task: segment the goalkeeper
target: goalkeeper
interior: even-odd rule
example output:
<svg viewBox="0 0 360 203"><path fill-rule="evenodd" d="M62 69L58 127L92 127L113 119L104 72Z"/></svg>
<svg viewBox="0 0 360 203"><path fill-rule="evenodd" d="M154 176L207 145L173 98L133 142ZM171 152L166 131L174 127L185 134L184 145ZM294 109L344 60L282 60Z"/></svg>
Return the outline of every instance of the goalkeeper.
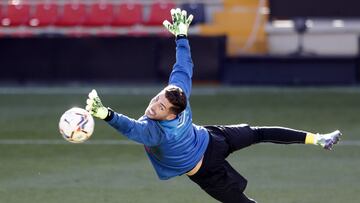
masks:
<svg viewBox="0 0 360 203"><path fill-rule="evenodd" d="M254 127L244 124L225 126L199 126L192 123L192 113L189 101L191 95L193 66L187 34L188 28L193 18L191 14L188 18L186 11L172 8L171 13L173 22L164 21L164 25L168 31L176 36L176 61L171 72L168 85L151 100L143 116L136 120L128 117L103 106L95 90L89 93L86 109L94 116L104 120L129 139L143 144L146 152L159 178L163 180L186 174L192 181L196 183L206 192L214 198L222 202L256 202L243 194L248 181L236 171L226 160L230 153L260 142L270 142L284 144L290 144L294 143L318 145L330 151L338 141L341 134L338 130L328 134L317 134L280 127Z"/></svg>

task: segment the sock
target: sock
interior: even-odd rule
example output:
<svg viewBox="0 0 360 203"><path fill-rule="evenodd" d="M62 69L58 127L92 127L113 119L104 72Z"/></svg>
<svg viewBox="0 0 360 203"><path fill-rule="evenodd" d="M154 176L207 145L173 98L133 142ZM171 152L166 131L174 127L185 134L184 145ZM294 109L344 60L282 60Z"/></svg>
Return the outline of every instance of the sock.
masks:
<svg viewBox="0 0 360 203"><path fill-rule="evenodd" d="M305 140L305 144L311 144L316 145L317 143L317 136L318 138L317 134L309 133L307 133L306 136Z"/></svg>

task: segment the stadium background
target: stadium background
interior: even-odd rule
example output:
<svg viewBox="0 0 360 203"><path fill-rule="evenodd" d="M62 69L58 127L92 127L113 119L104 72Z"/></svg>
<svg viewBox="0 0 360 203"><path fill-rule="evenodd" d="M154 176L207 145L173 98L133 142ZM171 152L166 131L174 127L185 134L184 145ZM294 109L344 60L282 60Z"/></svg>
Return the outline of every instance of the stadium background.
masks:
<svg viewBox="0 0 360 203"><path fill-rule="evenodd" d="M261 144L233 154L229 158L235 167L249 179L248 194L259 202L358 202L360 198L359 156L360 152L359 128L360 100L359 42L360 22L359 4L356 0L336 1L307 1L291 2L283 0L263 0L157 1L89 0L77 1L15 0L9 1L1 0L0 8L0 202L215 202L200 189L183 176L165 182L158 180L141 146L128 141L105 123L97 120L94 135L88 143L78 145L66 143L58 133L57 125L59 117L64 111L73 106L83 107L88 93L93 88L97 89L105 104L134 118L141 116L148 102L166 83L168 75L175 60L174 40L161 25L164 18L169 18L169 8L182 7L195 15L194 25L189 29L194 65L194 89L191 101L195 124L221 124L248 123L252 125L277 125L319 132L328 132L339 128L344 134L343 142L332 152L326 152L315 147L298 145L286 146Z"/></svg>

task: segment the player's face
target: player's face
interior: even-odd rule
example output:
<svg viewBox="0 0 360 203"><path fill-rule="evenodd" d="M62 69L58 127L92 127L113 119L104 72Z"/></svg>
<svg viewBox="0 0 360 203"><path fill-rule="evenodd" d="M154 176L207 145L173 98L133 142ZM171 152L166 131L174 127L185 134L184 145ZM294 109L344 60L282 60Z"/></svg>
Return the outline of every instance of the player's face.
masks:
<svg viewBox="0 0 360 203"><path fill-rule="evenodd" d="M170 111L170 107L174 106L168 101L168 100L165 96L165 91L162 91L152 99L149 104L146 110L145 111L145 115L151 119L156 120L171 120L175 118L176 116L175 114Z"/></svg>

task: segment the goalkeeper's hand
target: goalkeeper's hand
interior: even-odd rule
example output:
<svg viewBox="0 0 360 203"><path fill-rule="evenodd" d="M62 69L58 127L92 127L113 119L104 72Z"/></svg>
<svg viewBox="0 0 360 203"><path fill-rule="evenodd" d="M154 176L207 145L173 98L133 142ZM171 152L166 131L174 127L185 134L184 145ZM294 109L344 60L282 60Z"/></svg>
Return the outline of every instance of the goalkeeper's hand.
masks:
<svg viewBox="0 0 360 203"><path fill-rule="evenodd" d="M109 112L108 108L104 107L95 89L93 89L89 94L86 103L87 103L86 108L87 112L88 111L94 116L101 119L105 119L108 115Z"/></svg>
<svg viewBox="0 0 360 203"><path fill-rule="evenodd" d="M187 36L188 29L190 24L193 19L193 15L189 15L189 17L187 17L187 12L184 10L182 10L179 8L175 9L171 9L171 14L173 23L172 24L168 21L167 20L163 21L163 24L168 31L176 36L182 35Z"/></svg>

